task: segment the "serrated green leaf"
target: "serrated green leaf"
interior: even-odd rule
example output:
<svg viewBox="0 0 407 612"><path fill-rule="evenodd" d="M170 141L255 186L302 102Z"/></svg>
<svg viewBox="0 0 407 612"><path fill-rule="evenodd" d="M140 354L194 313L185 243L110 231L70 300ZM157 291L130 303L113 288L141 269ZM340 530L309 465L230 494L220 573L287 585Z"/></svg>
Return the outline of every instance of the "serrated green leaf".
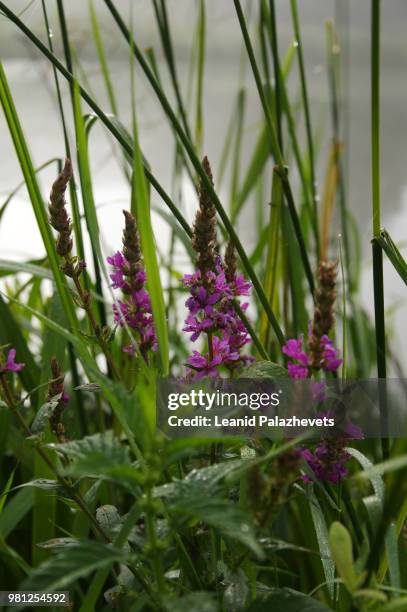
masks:
<svg viewBox="0 0 407 612"><path fill-rule="evenodd" d="M257 361L244 370L241 375L242 378L256 378L260 379L275 378L287 378L288 374L287 370L282 366L273 362L269 361Z"/></svg>
<svg viewBox="0 0 407 612"><path fill-rule="evenodd" d="M106 505L101 506L96 509L96 519L100 525L109 536L113 539L112 536L114 533L115 528L119 526L121 522L121 518L119 513L116 507L107 503Z"/></svg>
<svg viewBox="0 0 407 612"><path fill-rule="evenodd" d="M70 474L83 475L97 473L98 474L103 473L103 470L120 465L130 465L129 453L128 448L123 445L114 437L112 432L110 431L101 434L99 433L81 439L58 444L54 442L46 446L71 458L71 462L67 470Z"/></svg>
<svg viewBox="0 0 407 612"><path fill-rule="evenodd" d="M47 423L47 419L50 417L57 406L62 395L62 393L59 394L42 405L37 412L30 428L33 434L38 434L44 431L45 427Z"/></svg>
<svg viewBox="0 0 407 612"><path fill-rule="evenodd" d="M128 559L126 553L104 544L90 540L85 540L61 548L57 554L43 563L37 568L31 574L19 587L23 590L38 590L50 592L57 590L63 590L79 579L88 575L95 570L112 566L115 562L124 562Z"/></svg>

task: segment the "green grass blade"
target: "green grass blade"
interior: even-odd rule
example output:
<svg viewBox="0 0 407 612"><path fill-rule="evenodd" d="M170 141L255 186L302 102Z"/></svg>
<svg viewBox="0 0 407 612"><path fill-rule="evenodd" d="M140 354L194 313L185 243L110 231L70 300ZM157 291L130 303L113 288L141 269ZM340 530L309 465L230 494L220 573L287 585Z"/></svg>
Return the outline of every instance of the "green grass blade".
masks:
<svg viewBox="0 0 407 612"><path fill-rule="evenodd" d="M28 487L20 490L10 499L3 509L0 515L0 537L6 540L16 527L32 508L34 500L34 493L33 488Z"/></svg>
<svg viewBox="0 0 407 612"><path fill-rule="evenodd" d="M117 116L118 116L116 98L108 64L107 61L105 49L95 8L93 0L89 0L89 9L91 20L92 33L102 74L104 81L112 113Z"/></svg>
<svg viewBox="0 0 407 612"><path fill-rule="evenodd" d="M272 194L270 208L267 252L265 262L264 290L270 303L274 304L276 292L278 258L280 249L280 239L281 217L283 202L283 194L281 182L279 175L273 171ZM263 312L260 316L260 337L261 341L265 346L269 346L269 323Z"/></svg>
<svg viewBox="0 0 407 612"><path fill-rule="evenodd" d="M103 297L103 291L101 279L101 272L109 284L108 274L107 274L104 260L100 245L100 233L95 202L93 192L90 166L88 152L88 137L85 123L81 108L81 101L78 84L75 80L73 88L73 106L77 148L78 164L82 197L86 223L90 238L96 279L96 290L98 294ZM99 315L101 326L106 325L106 315L103 301L98 300L98 304Z"/></svg>
<svg viewBox="0 0 407 612"><path fill-rule="evenodd" d="M60 296L70 325L74 328L77 324L77 320L73 303L69 297L66 287L66 281L60 270L53 237L48 220L47 214L37 181L36 176L24 136L12 98L2 64L0 63L0 99L5 115L13 142L20 164L24 177L37 222L55 281Z"/></svg>
<svg viewBox="0 0 407 612"><path fill-rule="evenodd" d="M157 257L154 235L151 222L150 198L145 177L141 151L139 146L138 129L135 102L135 72L133 64L133 53L131 56L132 102L132 113L134 148L132 183L131 202L132 213L136 215L147 278L147 282L158 343L158 350L161 374L167 377L169 370L169 347L166 312Z"/></svg>
<svg viewBox="0 0 407 612"><path fill-rule="evenodd" d="M310 172L311 189L314 212L314 220L318 228L318 207L317 202L318 198L316 184L315 160L313 136L311 122L311 115L310 111L304 60L301 35L297 4L297 0L291 0L291 9L294 28L294 33L297 45L296 46L299 67L301 88L302 101L305 118L305 123L307 142L309 160ZM317 247L317 251L319 254L319 235L316 231Z"/></svg>
<svg viewBox="0 0 407 612"><path fill-rule="evenodd" d="M203 137L203 112L202 108L203 88L203 83L205 59L206 24L206 17L204 0L199 1L198 35L197 48L198 46L197 63L196 90L195 124L195 144L197 152L201 152Z"/></svg>

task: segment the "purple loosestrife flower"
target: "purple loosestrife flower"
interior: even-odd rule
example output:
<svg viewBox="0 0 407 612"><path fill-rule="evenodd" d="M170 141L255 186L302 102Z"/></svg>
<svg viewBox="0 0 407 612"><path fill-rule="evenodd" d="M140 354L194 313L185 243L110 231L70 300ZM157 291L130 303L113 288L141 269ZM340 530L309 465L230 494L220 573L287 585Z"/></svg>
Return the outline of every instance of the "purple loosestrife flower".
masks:
<svg viewBox="0 0 407 612"><path fill-rule="evenodd" d="M209 352L204 355L195 350L193 352L189 359L188 365L197 373L192 378L192 380L196 381L208 376L213 377L217 377L219 373L217 368L221 365L225 365L227 366L240 360L240 356L239 352L232 349L227 338L222 339L216 336L214 336L212 340L212 354L210 357ZM191 378L192 371L186 374L188 378Z"/></svg>
<svg viewBox="0 0 407 612"><path fill-rule="evenodd" d="M333 340L329 339L327 335L323 335L320 342L322 347L322 369L326 371L336 371L342 363L342 359L338 357L340 351L333 346Z"/></svg>
<svg viewBox="0 0 407 612"><path fill-rule="evenodd" d="M303 449L300 454L307 462L318 480L327 481L337 484L343 478L348 474L346 463L352 456L345 450L345 446L349 440L360 440L365 438L361 429L350 421L346 420L345 422L335 426L333 433L328 437L323 439L318 443L313 452L309 449ZM333 418L335 413L331 410L318 413L317 418ZM307 474L302 476L303 481L311 481Z"/></svg>
<svg viewBox="0 0 407 612"><path fill-rule="evenodd" d="M350 455L340 447L338 448L331 444L329 446L325 443L320 443L313 452L308 449L303 449L301 453L314 473L316 478L321 481L328 481L336 485L340 480L346 476L348 472L345 463L349 459ZM311 479L307 474L302 477L304 481L311 481Z"/></svg>
<svg viewBox="0 0 407 612"><path fill-rule="evenodd" d="M322 350L319 361L319 367L313 365L312 357L304 351L304 339L302 334L298 339L289 339L282 348L282 352L293 361L287 362L288 373L291 378L295 378L304 379L309 377L313 369L321 369L328 372L335 372L343 362L339 355L339 350L334 347L333 342L328 336L324 335L320 338L320 343Z"/></svg>
<svg viewBox="0 0 407 612"><path fill-rule="evenodd" d="M2 372L8 372L6 371L15 372L19 372L25 367L25 363L17 363L15 360L16 354L16 350L17 349L13 348L9 350L6 361L2 368L1 369Z"/></svg>
<svg viewBox="0 0 407 612"><path fill-rule="evenodd" d="M182 280L183 286L188 289L190 295L186 301L186 306L189 312L186 318L183 331L191 334L191 341L195 343L203 334L207 336L208 349L207 354L194 350L187 364L193 368L188 371L187 378L194 376L194 380L209 376L219 375L219 370L222 365L231 372L246 365L252 358L241 354L241 349L252 341L233 305L233 301L250 294L251 284L245 280L244 276L237 273L237 264L233 244L229 242L226 249L224 264L219 255L216 231L216 209L203 181L200 181L198 190L199 198L199 206L193 227L192 246L196 254L196 271L192 274L185 274ZM209 161L205 157L202 164L213 186L213 179ZM248 303L239 304L243 312L247 309Z"/></svg>
<svg viewBox="0 0 407 612"><path fill-rule="evenodd" d="M114 319L121 326L127 325L134 333L134 338L129 346L124 347L124 351L134 356L135 350L134 340L138 345L139 349L145 360L149 350L157 351L157 341L149 294L145 288L146 274L142 264L138 233L135 218L128 211L123 211L125 216L125 228L123 234L123 252L117 251L114 255L107 258L107 262L112 266L113 271L110 275L112 282L112 287L122 291L124 298L113 305Z"/></svg>

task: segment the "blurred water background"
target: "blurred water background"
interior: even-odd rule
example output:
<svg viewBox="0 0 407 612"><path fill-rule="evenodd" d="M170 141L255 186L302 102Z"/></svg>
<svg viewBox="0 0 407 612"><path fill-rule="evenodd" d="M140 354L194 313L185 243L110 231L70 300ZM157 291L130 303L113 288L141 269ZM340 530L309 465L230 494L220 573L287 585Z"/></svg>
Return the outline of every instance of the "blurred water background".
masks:
<svg viewBox="0 0 407 612"><path fill-rule="evenodd" d="M370 313L373 307L370 248L371 226L370 127L370 0L299 0L299 7L313 122L323 136L318 161L318 178L321 186L326 168L330 128L328 83L326 69L325 21L335 18L344 57L343 89L345 94L345 153L348 172L348 203L358 223L362 251L362 278L363 300ZM406 237L407 203L407 41L405 34L407 3L403 0L388 0L382 7L382 185L383 223L399 246L404 247ZM0 55L36 165L63 154L63 140L50 66L13 24L0 16ZM204 89L204 150L217 167L236 93L240 83L241 35L232 0L206 0L207 28L207 49ZM96 200L99 207L104 249L108 253L119 246L122 226L121 208L129 203L129 189L103 127L97 125L92 131L90 146ZM144 77L141 73L138 79L139 116L143 149L154 173L166 189L170 192L173 161L173 140L162 111ZM42 244L26 193L21 189L0 225L0 258L20 260L44 255ZM108 104L91 34L88 4L82 0L64 2L71 39L92 91L107 112ZM128 49L102 0L95 0L119 104L120 120L130 126L129 58ZM167 0L181 85L185 93L197 5L196 0ZM406 325L407 313L406 289L387 261L385 267L386 306L394 311L393 323L397 346L402 356L407 355ZM132 0L135 34L141 48L153 47L165 82L167 78L151 0ZM0 112L0 204L21 180L21 174L4 118ZM242 168L250 158L261 113L253 80L248 70L245 81L248 91L248 99ZM36 34L46 40L40 0L14 0L7 3L14 12L23 11L22 18ZM294 38L288 0L276 0L280 52L282 56ZM55 2L47 0L56 54L63 56ZM241 222L239 229L244 243L250 248L256 237L254 223ZM186 183L186 217L192 220L196 203L192 188ZM167 228L158 216L153 219L161 248L165 251ZM55 175L55 166L41 173L40 181L45 196ZM124 17L129 15L130 0L116 0L115 4ZM68 104L69 91L61 78L64 101ZM296 96L298 85L294 77L289 90ZM227 201L228 191L222 188L220 195ZM158 204L158 196L154 193L153 200ZM296 64L292 74L298 74Z"/></svg>

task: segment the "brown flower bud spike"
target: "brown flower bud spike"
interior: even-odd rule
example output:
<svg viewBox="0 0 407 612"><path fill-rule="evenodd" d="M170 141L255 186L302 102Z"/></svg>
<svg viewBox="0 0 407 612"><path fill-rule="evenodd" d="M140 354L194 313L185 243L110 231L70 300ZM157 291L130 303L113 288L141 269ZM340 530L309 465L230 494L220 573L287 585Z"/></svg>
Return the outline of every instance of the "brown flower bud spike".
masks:
<svg viewBox="0 0 407 612"><path fill-rule="evenodd" d="M216 217L216 209L209 194L202 180L201 180L198 187L199 203L199 208L197 212L193 229L192 246L197 254L196 265L203 276L209 271L214 269L216 264L217 252ZM211 168L207 156L201 162L212 185L214 184Z"/></svg>
<svg viewBox="0 0 407 612"><path fill-rule="evenodd" d="M56 249L59 256L69 260L73 247L72 232L72 225L66 207L65 193L69 181L72 177L72 166L70 160L66 157L64 168L53 184L51 189L49 206L50 222L52 227L59 233L56 244Z"/></svg>
<svg viewBox="0 0 407 612"><path fill-rule="evenodd" d="M234 281L236 276L237 270L237 263L235 250L233 242L229 241L226 248L225 257L225 274L226 280L230 283Z"/></svg>
<svg viewBox="0 0 407 612"><path fill-rule="evenodd" d="M308 344L311 360L311 366L316 369L320 369L323 352L323 347L321 344L321 336L328 335L334 324L334 306L336 299L336 287L337 265L337 261L324 261L320 262L317 274L319 285L315 293L315 307L312 328L312 333L309 335Z"/></svg>

